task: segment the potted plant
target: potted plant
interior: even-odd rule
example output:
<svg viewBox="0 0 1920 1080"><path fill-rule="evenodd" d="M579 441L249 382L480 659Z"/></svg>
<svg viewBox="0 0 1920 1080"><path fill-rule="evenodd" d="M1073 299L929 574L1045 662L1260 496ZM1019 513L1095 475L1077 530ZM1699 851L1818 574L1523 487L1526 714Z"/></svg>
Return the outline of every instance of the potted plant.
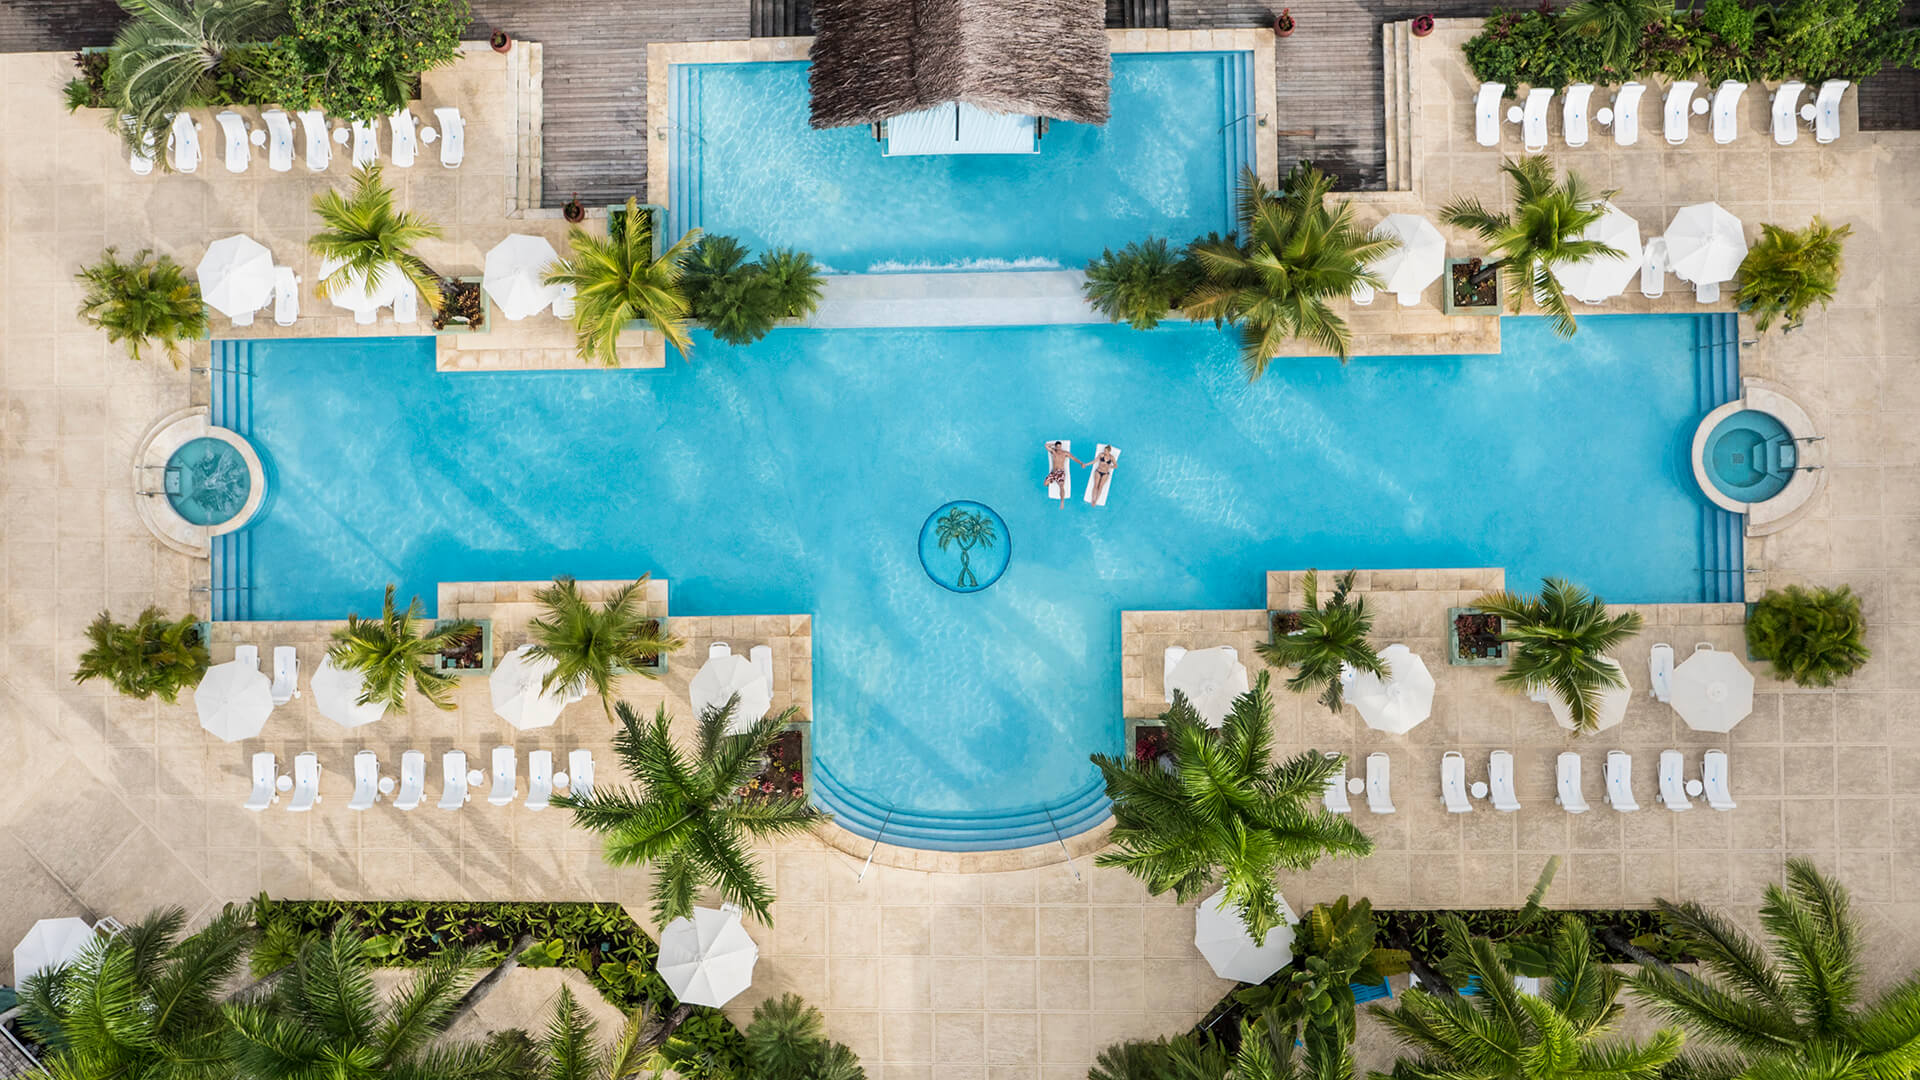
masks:
<svg viewBox="0 0 1920 1080"><path fill-rule="evenodd" d="M1432 14L1419 14L1411 22L1411 31L1414 36L1423 38L1431 34L1435 27L1435 21Z"/></svg>
<svg viewBox="0 0 1920 1080"><path fill-rule="evenodd" d="M433 320L433 328L440 333L485 333L488 329L488 304L481 286L482 277L471 276L449 279L443 284L442 303Z"/></svg>
<svg viewBox="0 0 1920 1080"><path fill-rule="evenodd" d="M1500 616L1472 607L1448 608L1448 663L1457 666L1492 666L1505 663L1508 658L1502 638L1503 624Z"/></svg>
<svg viewBox="0 0 1920 1080"><path fill-rule="evenodd" d="M1162 718L1129 718L1127 722L1126 748L1134 760L1143 763L1166 759L1171 762L1172 744Z"/></svg>
<svg viewBox="0 0 1920 1080"><path fill-rule="evenodd" d="M1443 312L1448 315L1500 315L1502 310L1498 264L1487 264L1477 257L1467 259L1447 259L1447 288L1443 294Z"/></svg>
<svg viewBox="0 0 1920 1080"><path fill-rule="evenodd" d="M438 651L438 670L458 675L490 674L493 664L493 637L490 619L454 621L442 619L435 622L435 633L452 625L471 629L462 636L449 637Z"/></svg>
<svg viewBox="0 0 1920 1080"><path fill-rule="evenodd" d="M577 224L583 221L586 216L586 208L580 201L576 193L563 206L563 216L566 221Z"/></svg>
<svg viewBox="0 0 1920 1080"><path fill-rule="evenodd" d="M1295 28L1295 22L1288 8L1284 8L1273 18L1273 30L1277 38L1291 36Z"/></svg>
<svg viewBox="0 0 1920 1080"><path fill-rule="evenodd" d="M1747 611L1746 637L1750 659L1772 662L1777 678L1791 679L1801 687L1829 687L1859 669L1872 655L1864 642L1865 624L1859 599L1848 586L1810 589L1796 585L1769 591Z"/></svg>
<svg viewBox="0 0 1920 1080"><path fill-rule="evenodd" d="M491 32L489 39L490 45L495 52L503 54L509 52L512 46L512 37L503 29L494 28Z"/></svg>
<svg viewBox="0 0 1920 1080"><path fill-rule="evenodd" d="M806 724L792 721L778 734L762 756L760 773L735 790L737 800L805 798L810 767L806 744Z"/></svg>

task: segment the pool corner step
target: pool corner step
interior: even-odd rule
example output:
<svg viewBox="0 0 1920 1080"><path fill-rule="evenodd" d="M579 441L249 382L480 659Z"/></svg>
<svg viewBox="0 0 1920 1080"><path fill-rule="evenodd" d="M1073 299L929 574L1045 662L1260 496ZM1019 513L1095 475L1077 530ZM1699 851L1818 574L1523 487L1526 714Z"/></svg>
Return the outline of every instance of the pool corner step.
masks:
<svg viewBox="0 0 1920 1080"><path fill-rule="evenodd" d="M1054 803L978 813L956 811L944 812L889 808L845 786L824 764L816 760L813 774L815 803L834 817L835 823L855 834L897 846L947 851L993 851L1042 845L1070 837L1098 825L1109 816L1109 804L1104 794L1104 783L1096 772L1088 783Z"/></svg>

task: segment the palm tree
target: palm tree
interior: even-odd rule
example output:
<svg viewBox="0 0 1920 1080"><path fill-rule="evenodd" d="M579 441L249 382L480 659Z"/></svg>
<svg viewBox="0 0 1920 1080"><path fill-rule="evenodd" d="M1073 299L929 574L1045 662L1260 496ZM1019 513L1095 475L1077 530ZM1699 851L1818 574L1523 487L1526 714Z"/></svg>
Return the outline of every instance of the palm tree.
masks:
<svg viewBox="0 0 1920 1080"><path fill-rule="evenodd" d="M790 993L761 1002L753 1011L752 1020L744 1033L748 1074L756 1080L864 1080L865 1073L851 1048L827 1038L821 1014L797 995Z"/></svg>
<svg viewBox="0 0 1920 1080"><path fill-rule="evenodd" d="M1497 680L1528 692L1547 691L1564 703L1578 731L1591 731L1596 725L1601 691L1627 685L1619 666L1605 654L1640 631L1643 618L1635 611L1610 616L1602 599L1562 579L1547 578L1539 597L1503 592L1479 597L1473 605L1502 619L1501 640L1512 645L1510 666Z"/></svg>
<svg viewBox="0 0 1920 1080"><path fill-rule="evenodd" d="M1574 172L1568 171L1564 183L1556 182L1552 163L1544 154L1503 161L1502 170L1513 181L1515 207L1511 213L1493 214L1475 197L1456 198L1441 211L1444 223L1473 229L1501 258L1485 270L1503 270L1509 310L1520 312L1524 296L1529 295L1551 317L1557 334L1570 337L1577 328L1565 293L1551 267L1595 257L1622 256L1622 252L1599 241L1580 238L1583 231L1603 218L1606 209L1600 204L1615 193L1589 191Z"/></svg>
<svg viewBox="0 0 1920 1080"><path fill-rule="evenodd" d="M333 631L334 642L327 655L342 670L361 672L365 684L357 702L362 705L377 702L396 711L404 709L408 682L439 709L450 710L456 706L445 696L458 680L438 670L438 656L443 650L470 639L480 628L471 620L452 620L422 635L417 624L424 618L424 609L417 595L403 612L394 606L396 587L392 583L386 587L380 620L363 620L356 614L349 614L346 628Z"/></svg>
<svg viewBox="0 0 1920 1080"><path fill-rule="evenodd" d="M803 832L822 816L801 797L756 797L735 801L734 794L760 772L761 761L797 710L793 708L759 719L740 735L726 734L738 700L704 711L691 761L674 743L664 704L648 724L624 701L615 706L621 729L614 735L614 750L637 787L596 786L584 796L573 792L555 798L552 804L575 811L575 824L605 836L604 857L613 865L653 864L653 913L660 924L690 913L697 889L708 885L761 921L769 922L773 894L748 852L748 842Z"/></svg>
<svg viewBox="0 0 1920 1080"><path fill-rule="evenodd" d="M234 1065L233 1076L246 1080L520 1080L520 1055L511 1045L443 1041L442 1036L478 966L472 956L454 951L421 970L393 996L385 999L374 984L372 960L364 940L343 918L325 935L308 942L262 1000L227 1005L227 1047Z"/></svg>
<svg viewBox="0 0 1920 1080"><path fill-rule="evenodd" d="M695 246L686 265L684 282L691 312L695 318L721 341L734 345L752 344L771 331L784 312L784 302L776 285L761 265L747 261L748 249L732 236L707 235Z"/></svg>
<svg viewBox="0 0 1920 1080"><path fill-rule="evenodd" d="M1726 917L1693 902L1655 901L1667 934L1704 969L1701 979L1653 961L1630 979L1635 996L1724 1053L1688 1055L1673 1074L1679 1080L1725 1080L1735 1076L1766 1080L1797 1078L1891 1078L1912 1076L1920 1042L1920 980L1909 978L1871 1003L1862 1003L1859 929L1851 915L1849 893L1803 858L1788 859L1786 887L1767 885L1759 914L1766 940L1758 943Z"/></svg>
<svg viewBox="0 0 1920 1080"><path fill-rule="evenodd" d="M1122 867L1147 884L1154 896L1172 889L1180 903L1192 902L1223 877L1228 901L1240 905L1250 934L1258 941L1282 919L1273 889L1278 870L1308 870L1322 854L1365 856L1373 844L1348 818L1316 809L1327 779L1344 766L1344 757L1308 751L1279 764L1271 763L1271 704L1267 673L1262 671L1250 691L1236 699L1219 732L1207 728L1183 694L1162 717L1176 766L1171 770L1133 756L1092 755L1103 776L1115 821L1110 849L1097 856L1097 865Z"/></svg>
<svg viewBox="0 0 1920 1080"><path fill-rule="evenodd" d="M617 676L627 671L656 679L656 658L679 649L684 642L665 633L661 620L643 614L641 603L650 574L615 591L599 608L581 596L575 579L564 575L534 594L544 611L529 622L529 633L534 643L528 655L552 660L556 666L543 678L542 693L554 685L575 689L590 684L601 698L610 720Z"/></svg>
<svg viewBox="0 0 1920 1080"><path fill-rule="evenodd" d="M1378 926L1366 897L1353 904L1345 895L1334 902L1315 905L1300 922L1293 943L1291 969L1282 980L1238 991L1232 996L1241 1004L1292 1026L1298 1024L1325 1029L1343 1042L1351 1042L1355 1033L1354 985L1375 985L1389 976L1409 971L1412 957L1405 951L1378 946Z"/></svg>
<svg viewBox="0 0 1920 1080"><path fill-rule="evenodd" d="M806 318L816 312L824 291L824 282L819 267L808 253L786 248L777 248L762 254L759 263L774 292L783 318Z"/></svg>
<svg viewBox="0 0 1920 1080"><path fill-rule="evenodd" d="M224 982L241 968L251 931L249 909L229 906L202 928L183 939L186 914L180 907L158 910L117 936L96 941L73 963L29 977L21 991L21 1025L51 1051L46 1064L57 1080L226 1080L230 1070L218 997Z"/></svg>
<svg viewBox="0 0 1920 1080"><path fill-rule="evenodd" d="M110 123L132 149L141 146L143 138L151 136L159 146L174 115L206 100L216 91L214 75L240 55L234 47L271 40L288 24L286 0L119 0L130 17L121 27L110 51L112 71L107 83L114 97Z"/></svg>
<svg viewBox="0 0 1920 1080"><path fill-rule="evenodd" d="M1753 314L1757 330L1766 331L1776 318L1784 318L1787 332L1802 326L1805 312L1816 303L1825 308L1835 295L1841 271L1843 241L1851 234L1851 225L1831 226L1817 215L1805 230L1793 230L1762 223L1762 238L1749 251L1739 269L1741 309Z"/></svg>
<svg viewBox="0 0 1920 1080"><path fill-rule="evenodd" d="M325 227L309 238L309 249L322 257L338 260L340 265L319 282L319 291L324 297L346 286L350 279L365 281L369 290L376 289L387 274L401 273L413 284L421 298L438 311L442 295L442 277L412 250L419 242L440 237L441 229L421 216L395 208L394 193L382 183L381 167L376 163L357 170L351 195L333 189L314 196L313 207Z"/></svg>
<svg viewBox="0 0 1920 1080"><path fill-rule="evenodd" d="M199 288L170 257L143 250L128 262L119 261L116 248L107 247L100 261L81 270L75 278L87 287L78 314L92 326L106 331L111 343L125 342L131 357L139 362L143 345L158 342L176 369L182 364L181 343L198 339L206 335L208 319Z"/></svg>
<svg viewBox="0 0 1920 1080"><path fill-rule="evenodd" d="M1385 678L1389 673L1368 639L1373 618L1361 597L1349 597L1356 574L1350 570L1337 579L1335 589L1323 607L1318 601L1317 570L1309 569L1304 578L1304 609L1298 613L1302 625L1297 631L1256 646L1260 657L1274 667L1294 666L1298 669L1285 685L1294 692L1304 692L1322 686L1319 701L1337 714L1343 705L1342 665Z"/></svg>
<svg viewBox="0 0 1920 1080"><path fill-rule="evenodd" d="M1347 360L1350 352L1350 331L1327 301L1349 295L1357 284L1382 285L1364 264L1391 251L1395 241L1375 238L1354 223L1351 204L1343 201L1330 211L1325 204L1333 179L1303 162L1288 174L1281 193L1269 192L1250 169L1242 175L1237 237L1197 241L1190 250L1204 277L1182 305L1188 317L1241 326L1242 358L1251 379L1257 379L1290 338L1305 338Z"/></svg>
<svg viewBox="0 0 1920 1080"><path fill-rule="evenodd" d="M1602 65L1616 72L1626 72L1646 27L1674 14L1672 0L1580 0L1565 11L1561 18L1561 27L1596 42Z"/></svg>
<svg viewBox="0 0 1920 1080"><path fill-rule="evenodd" d="M1241 1020L1237 1048L1231 1053L1215 1038L1186 1034L1149 1042L1137 1041L1113 1045L1102 1051L1088 1074L1089 1080L1353 1080L1355 1065L1350 1040L1341 1039L1335 1032L1311 1027L1299 1032L1270 1011L1259 1018ZM1302 1050L1298 1061L1295 1057L1296 1046Z"/></svg>
<svg viewBox="0 0 1920 1080"><path fill-rule="evenodd" d="M1183 253L1174 251L1164 238L1150 237L1143 241L1130 242L1118 254L1109 249L1088 263L1083 288L1090 306L1114 322L1125 322L1136 330L1152 329L1184 301L1197 281L1196 267Z"/></svg>
<svg viewBox="0 0 1920 1080"><path fill-rule="evenodd" d="M1411 988L1392 1006L1372 1006L1370 1011L1418 1055L1399 1059L1389 1074L1369 1073L1372 1080L1657 1080L1679 1051L1683 1038L1676 1028L1659 1030L1643 1043L1608 1038L1624 1008L1617 1002L1622 976L1593 958L1591 933L1577 917L1563 917L1552 951L1552 967L1536 996L1521 993L1514 984L1514 971L1492 940L1471 937L1458 915L1443 917L1448 969L1476 987L1472 996Z"/></svg>
<svg viewBox="0 0 1920 1080"><path fill-rule="evenodd" d="M960 550L961 564L956 583L958 588L976 588L979 583L970 566L970 550L975 547L992 548L998 535L990 517L983 513L955 506L935 522L935 530L938 548L944 552L952 544L957 544Z"/></svg>
<svg viewBox="0 0 1920 1080"><path fill-rule="evenodd" d="M142 700L156 695L169 704L175 703L180 689L197 684L210 664L209 652L192 615L170 621L158 607L147 607L131 625L117 624L106 611L99 614L85 632L91 646L81 654L72 679L79 685L93 679L106 679L119 694Z"/></svg>
<svg viewBox="0 0 1920 1080"><path fill-rule="evenodd" d="M646 1024L645 1012L631 1014L613 1044L604 1048L596 1046L597 1025L589 1013L581 1007L567 987L563 986L556 1000L553 1013L542 1039L535 1046L535 1060L528 1074L529 1080L628 1080L650 1074L649 1048L642 1038Z"/></svg>
<svg viewBox="0 0 1920 1080"><path fill-rule="evenodd" d="M689 306L682 282L684 264L699 233L694 229L655 258L653 213L641 210L636 198L630 198L617 223L610 217L610 236L604 240L576 227L568 234L572 256L557 263L545 278L547 284L573 286L576 292L577 352L583 361L618 366L618 337L630 322L644 321L684 357L692 344L688 331Z"/></svg>

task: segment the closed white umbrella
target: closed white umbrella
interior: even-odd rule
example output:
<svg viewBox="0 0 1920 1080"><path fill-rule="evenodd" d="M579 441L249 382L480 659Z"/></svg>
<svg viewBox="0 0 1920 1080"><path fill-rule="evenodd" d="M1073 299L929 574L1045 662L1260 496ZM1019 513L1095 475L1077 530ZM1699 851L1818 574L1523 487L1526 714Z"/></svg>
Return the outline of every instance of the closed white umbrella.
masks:
<svg viewBox="0 0 1920 1080"><path fill-rule="evenodd" d="M522 645L507 655L497 666L489 678L490 695L495 712L518 730L549 726L556 722L565 706L580 697L568 693L567 688L557 685L542 690L544 680L558 665L550 658L529 656L532 645Z"/></svg>
<svg viewBox="0 0 1920 1080"><path fill-rule="evenodd" d="M1183 694L1208 727L1219 728L1231 710L1234 700L1249 691L1248 673L1231 646L1190 650L1178 661L1167 679L1167 689Z"/></svg>
<svg viewBox="0 0 1920 1080"><path fill-rule="evenodd" d="M13 950L13 985L22 987L30 976L75 960L96 939L96 933L84 920L74 917L39 919Z"/></svg>
<svg viewBox="0 0 1920 1080"><path fill-rule="evenodd" d="M1343 675L1348 681L1343 693L1346 701L1358 710L1368 727L1392 734L1403 734L1430 717L1436 686L1434 678L1422 659L1402 644L1392 644L1381 651L1380 656L1388 671L1386 681L1369 672L1357 672L1343 664Z"/></svg>
<svg viewBox="0 0 1920 1080"><path fill-rule="evenodd" d="M691 917L676 918L665 927L660 938L657 970L681 1004L720 1007L750 986L759 948L742 927L740 909L727 904L720 909L695 908Z"/></svg>
<svg viewBox="0 0 1920 1080"><path fill-rule="evenodd" d="M266 247L244 234L236 234L212 242L195 270L203 300L211 307L229 317L244 315L258 310L271 302L273 287L273 265L271 253Z"/></svg>
<svg viewBox="0 0 1920 1080"><path fill-rule="evenodd" d="M1616 725L1624 719L1627 707L1632 698L1632 691L1622 675L1620 685L1602 689L1599 693L1596 726L1590 730L1604 730ZM1548 703L1552 714L1558 724L1568 730L1577 730L1567 706L1555 695L1548 693ZM1617 673L1621 670L1619 664L1610 657L1601 657L1601 662L1614 668Z"/></svg>
<svg viewBox="0 0 1920 1080"><path fill-rule="evenodd" d="M689 684L690 701L696 714L704 713L706 709L723 706L737 693L740 699L727 730L730 734L743 732L766 714L771 704L770 687L762 674L748 658L734 654L710 657Z"/></svg>
<svg viewBox="0 0 1920 1080"><path fill-rule="evenodd" d="M327 293L328 298L334 305L357 313L376 310L392 305L402 289L404 275L396 264L388 263L378 268L371 283L362 273L349 273L344 282ZM328 257L322 261L321 272L323 281L330 276L343 264L343 260Z"/></svg>
<svg viewBox="0 0 1920 1080"><path fill-rule="evenodd" d="M1699 284L1722 282L1733 279L1748 251L1741 221L1714 201L1682 207L1664 233L1668 249L1671 268L1680 279Z"/></svg>
<svg viewBox="0 0 1920 1080"><path fill-rule="evenodd" d="M1219 978L1258 985L1291 962L1291 947L1298 919L1283 897L1275 896L1284 922L1268 931L1263 941L1256 942L1246 929L1240 905L1227 903L1226 890L1222 889L1201 902L1196 912L1195 944Z"/></svg>
<svg viewBox="0 0 1920 1080"><path fill-rule="evenodd" d="M1622 294L1639 272L1644 257L1638 221L1608 201L1598 204L1606 213L1580 233L1579 239L1598 241L1621 252L1621 256L1600 256L1554 265L1552 271L1564 289L1575 298L1588 303L1597 303Z"/></svg>
<svg viewBox="0 0 1920 1080"><path fill-rule="evenodd" d="M1753 707L1754 676L1734 654L1707 647L1698 649L1674 670L1671 682L1671 706L1693 730L1727 733L1750 713Z"/></svg>
<svg viewBox="0 0 1920 1080"><path fill-rule="evenodd" d="M273 708L270 679L256 666L231 661L208 668L194 693L195 706L202 728L228 743L259 736Z"/></svg>
<svg viewBox="0 0 1920 1080"><path fill-rule="evenodd" d="M1399 244L1394 250L1368 263L1367 268L1382 278L1384 291L1400 294L1403 304L1414 299L1444 272L1445 238L1426 217L1413 214L1397 213L1388 215L1373 231L1373 237L1395 239Z"/></svg>
<svg viewBox="0 0 1920 1080"><path fill-rule="evenodd" d="M524 234L512 234L488 251L485 259L482 286L502 315L509 320L521 320L549 307L560 295L560 287L546 284L543 279L550 266L559 259L551 243L542 237Z"/></svg>
<svg viewBox="0 0 1920 1080"><path fill-rule="evenodd" d="M324 658L312 676L311 685L314 706L322 715L350 729L379 721L386 713L386 704L378 702L359 704L358 699L365 685L362 673L338 668L329 656Z"/></svg>

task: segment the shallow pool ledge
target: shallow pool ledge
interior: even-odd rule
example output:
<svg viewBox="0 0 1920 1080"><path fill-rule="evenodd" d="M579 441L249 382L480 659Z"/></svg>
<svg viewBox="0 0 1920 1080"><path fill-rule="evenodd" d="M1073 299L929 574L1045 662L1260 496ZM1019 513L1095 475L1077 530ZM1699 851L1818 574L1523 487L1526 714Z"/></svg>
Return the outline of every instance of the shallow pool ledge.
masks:
<svg viewBox="0 0 1920 1080"><path fill-rule="evenodd" d="M827 276L819 309L807 325L824 329L1038 326L1102 323L1108 321L1089 306L1083 295L1084 272L1074 270L998 270L851 274Z"/></svg>

